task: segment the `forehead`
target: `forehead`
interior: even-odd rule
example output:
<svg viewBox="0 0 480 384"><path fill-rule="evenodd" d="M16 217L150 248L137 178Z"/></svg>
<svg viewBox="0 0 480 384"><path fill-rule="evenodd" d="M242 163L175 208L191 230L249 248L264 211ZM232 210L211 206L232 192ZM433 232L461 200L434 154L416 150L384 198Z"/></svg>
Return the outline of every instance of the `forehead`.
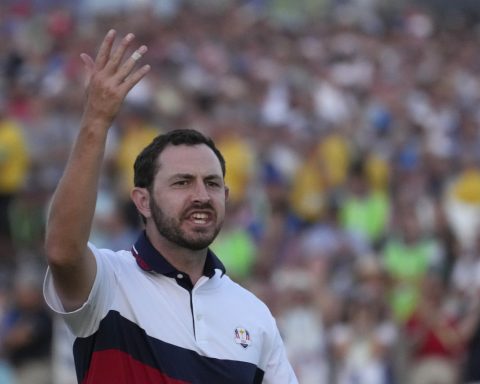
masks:
<svg viewBox="0 0 480 384"><path fill-rule="evenodd" d="M220 162L214 152L205 144L192 145L194 146L184 145L170 145L165 148L160 155L158 161L159 168L158 173L166 176L166 177L177 174L186 174L217 175L222 176L222 171Z"/></svg>

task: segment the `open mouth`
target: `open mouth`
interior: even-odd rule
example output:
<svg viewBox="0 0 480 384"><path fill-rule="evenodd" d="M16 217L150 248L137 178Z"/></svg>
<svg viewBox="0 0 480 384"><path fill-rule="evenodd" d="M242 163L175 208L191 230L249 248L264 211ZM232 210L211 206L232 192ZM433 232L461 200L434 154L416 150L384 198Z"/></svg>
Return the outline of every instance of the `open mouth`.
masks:
<svg viewBox="0 0 480 384"><path fill-rule="evenodd" d="M207 212L192 212L188 217L190 221L197 225L205 225L211 222L212 220L212 214Z"/></svg>

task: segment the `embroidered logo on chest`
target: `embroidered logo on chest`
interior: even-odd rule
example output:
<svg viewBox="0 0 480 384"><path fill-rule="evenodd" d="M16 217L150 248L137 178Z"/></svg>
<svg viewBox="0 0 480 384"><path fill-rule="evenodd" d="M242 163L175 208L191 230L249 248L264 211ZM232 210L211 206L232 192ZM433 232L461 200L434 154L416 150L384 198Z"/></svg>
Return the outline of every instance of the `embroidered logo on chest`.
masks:
<svg viewBox="0 0 480 384"><path fill-rule="evenodd" d="M243 348L247 348L251 343L250 333L245 328L241 327L237 327L234 332L234 339L236 343L241 345Z"/></svg>

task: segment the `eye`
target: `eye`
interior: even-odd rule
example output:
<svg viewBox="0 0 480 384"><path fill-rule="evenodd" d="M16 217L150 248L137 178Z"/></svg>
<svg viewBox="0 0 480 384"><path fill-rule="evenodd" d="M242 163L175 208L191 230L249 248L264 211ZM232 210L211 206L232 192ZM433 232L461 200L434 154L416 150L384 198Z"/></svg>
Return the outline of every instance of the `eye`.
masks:
<svg viewBox="0 0 480 384"><path fill-rule="evenodd" d="M172 185L175 186L178 186L179 187L188 185L189 181L187 180L179 180L175 181Z"/></svg>
<svg viewBox="0 0 480 384"><path fill-rule="evenodd" d="M206 185L211 188L220 188L221 186L221 184L219 182L215 181L206 181Z"/></svg>

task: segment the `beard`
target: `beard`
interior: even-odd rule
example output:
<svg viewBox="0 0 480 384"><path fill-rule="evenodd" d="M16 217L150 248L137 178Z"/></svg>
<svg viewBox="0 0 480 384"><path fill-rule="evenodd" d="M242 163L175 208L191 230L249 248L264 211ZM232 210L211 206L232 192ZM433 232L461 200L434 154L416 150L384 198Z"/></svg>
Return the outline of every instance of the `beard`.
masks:
<svg viewBox="0 0 480 384"><path fill-rule="evenodd" d="M177 245L190 250L201 250L206 248L211 244L218 234L221 228L221 222L217 223L213 231L209 229L198 230L190 234L185 231L181 228L181 220L166 215L153 198L150 201L150 207L152 215L152 218L158 231L164 238ZM197 206L196 208L203 209L208 208L212 209L210 205Z"/></svg>

